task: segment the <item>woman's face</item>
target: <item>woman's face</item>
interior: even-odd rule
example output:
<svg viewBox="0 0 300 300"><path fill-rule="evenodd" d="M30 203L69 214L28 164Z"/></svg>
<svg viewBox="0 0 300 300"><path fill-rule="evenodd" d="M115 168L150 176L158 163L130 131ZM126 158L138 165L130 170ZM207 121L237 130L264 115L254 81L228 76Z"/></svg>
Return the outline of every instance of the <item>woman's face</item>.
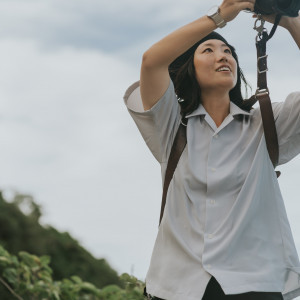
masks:
<svg viewBox="0 0 300 300"><path fill-rule="evenodd" d="M196 77L202 91L213 89L222 89L228 92L236 85L237 79L237 65L236 61L232 55L230 49L224 42L215 39L211 39L206 41L199 45L195 52L194 57L194 62Z"/></svg>

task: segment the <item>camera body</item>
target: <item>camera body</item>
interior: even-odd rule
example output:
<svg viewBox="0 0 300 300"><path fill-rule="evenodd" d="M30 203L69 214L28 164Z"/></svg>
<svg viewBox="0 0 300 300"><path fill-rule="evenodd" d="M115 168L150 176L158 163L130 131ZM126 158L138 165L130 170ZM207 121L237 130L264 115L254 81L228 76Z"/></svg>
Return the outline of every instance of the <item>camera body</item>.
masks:
<svg viewBox="0 0 300 300"><path fill-rule="evenodd" d="M292 17L296 17L299 15L300 5L300 0L256 0L254 11L255 13L265 15L275 14L279 14Z"/></svg>

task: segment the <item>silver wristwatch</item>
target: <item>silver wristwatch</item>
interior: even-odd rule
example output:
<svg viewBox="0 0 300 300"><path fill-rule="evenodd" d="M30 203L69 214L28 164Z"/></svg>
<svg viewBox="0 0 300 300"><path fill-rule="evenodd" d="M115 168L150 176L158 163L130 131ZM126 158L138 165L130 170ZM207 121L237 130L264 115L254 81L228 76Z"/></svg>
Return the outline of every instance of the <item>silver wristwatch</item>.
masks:
<svg viewBox="0 0 300 300"><path fill-rule="evenodd" d="M219 15L220 10L218 6L214 6L208 11L207 16L212 19L215 23L217 27L221 28L225 26L227 24L225 20L222 18L220 14Z"/></svg>

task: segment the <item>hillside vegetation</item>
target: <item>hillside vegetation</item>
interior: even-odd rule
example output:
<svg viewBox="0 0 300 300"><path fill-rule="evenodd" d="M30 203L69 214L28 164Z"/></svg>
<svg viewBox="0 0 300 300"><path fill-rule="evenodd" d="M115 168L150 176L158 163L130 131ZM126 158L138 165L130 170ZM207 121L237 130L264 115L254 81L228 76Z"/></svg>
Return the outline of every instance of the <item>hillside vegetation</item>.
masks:
<svg viewBox="0 0 300 300"><path fill-rule="evenodd" d="M5 199L0 191L0 299L8 300L12 299L35 300L47 299L64 300L91 300L95 299L106 300L137 300L142 299L143 283L135 278L126 274L119 276L116 271L111 268L105 259L96 259L67 233L61 233L51 226L45 227L39 223L41 212L40 208L29 195L16 194L9 203Z"/></svg>

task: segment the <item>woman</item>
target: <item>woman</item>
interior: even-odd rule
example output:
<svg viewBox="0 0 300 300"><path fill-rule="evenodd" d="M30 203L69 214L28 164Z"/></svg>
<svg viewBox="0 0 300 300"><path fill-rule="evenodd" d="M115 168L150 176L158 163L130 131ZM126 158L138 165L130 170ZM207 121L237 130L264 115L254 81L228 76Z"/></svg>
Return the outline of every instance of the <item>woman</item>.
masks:
<svg viewBox="0 0 300 300"><path fill-rule="evenodd" d="M160 162L164 179L168 157L183 114L187 121L187 144L181 156L168 190L166 206L155 244L146 281L147 299L187 300L259 299L270 300L292 299L300 294L300 265L276 176L267 151L259 108L250 110L243 103L240 88L243 78L234 49L227 41L213 30L232 20L244 9L253 10L256 1L224 0L216 14L203 17L175 31L151 47L143 56L140 81L129 88L124 97L128 109L155 158ZM279 164L285 163L300 153L300 93L291 93L283 103L272 103L279 142ZM300 18L283 17L280 24L289 31L300 49Z"/></svg>

